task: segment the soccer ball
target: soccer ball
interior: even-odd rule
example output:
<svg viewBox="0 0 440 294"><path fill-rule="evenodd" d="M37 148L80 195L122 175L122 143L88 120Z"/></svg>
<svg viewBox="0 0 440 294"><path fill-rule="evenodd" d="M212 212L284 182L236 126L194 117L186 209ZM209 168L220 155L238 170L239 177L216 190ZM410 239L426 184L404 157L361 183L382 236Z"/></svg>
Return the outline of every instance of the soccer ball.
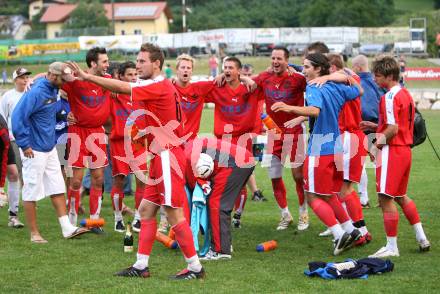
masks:
<svg viewBox="0 0 440 294"><path fill-rule="evenodd" d="M201 153L199 158L196 164L196 177L204 179L208 178L212 173L214 169L214 162L212 158L207 154L205 153Z"/></svg>

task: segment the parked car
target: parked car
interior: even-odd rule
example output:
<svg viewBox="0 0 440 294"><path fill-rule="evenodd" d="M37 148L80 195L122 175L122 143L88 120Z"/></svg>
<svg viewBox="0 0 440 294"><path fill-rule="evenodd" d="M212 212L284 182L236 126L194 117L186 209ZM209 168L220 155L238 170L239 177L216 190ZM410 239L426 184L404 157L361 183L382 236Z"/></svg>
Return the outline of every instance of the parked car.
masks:
<svg viewBox="0 0 440 294"><path fill-rule="evenodd" d="M288 50L291 56L301 56L304 54L305 50L306 49L308 45L306 44L289 44L285 46Z"/></svg>
<svg viewBox="0 0 440 294"><path fill-rule="evenodd" d="M383 53L390 52L391 52L393 48L393 44L365 44L359 47L359 54L362 54L368 56L372 56Z"/></svg>
<svg viewBox="0 0 440 294"><path fill-rule="evenodd" d="M251 56L253 52L253 48L251 44L249 43L227 43L229 44L224 44L225 51L224 51L226 55L230 56L241 55L247 56Z"/></svg>
<svg viewBox="0 0 440 294"><path fill-rule="evenodd" d="M260 44L255 44L255 49L256 55L270 55L272 51L275 46L275 44L271 43L262 43Z"/></svg>
<svg viewBox="0 0 440 294"><path fill-rule="evenodd" d="M327 44L327 48L328 47L330 52L332 53L336 53L342 55L344 59L344 61L347 61L349 57L353 56L353 51L352 44L348 43L344 44L345 43L340 43L336 44Z"/></svg>

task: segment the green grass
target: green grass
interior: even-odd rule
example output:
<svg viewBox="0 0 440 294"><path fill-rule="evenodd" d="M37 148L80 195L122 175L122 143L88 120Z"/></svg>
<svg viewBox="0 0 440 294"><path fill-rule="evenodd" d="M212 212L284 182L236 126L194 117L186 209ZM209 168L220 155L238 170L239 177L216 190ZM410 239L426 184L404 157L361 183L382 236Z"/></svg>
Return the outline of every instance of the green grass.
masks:
<svg viewBox="0 0 440 294"><path fill-rule="evenodd" d="M30 244L28 230L13 230L7 227L7 209L0 210L0 278L1 292L8 293L38 292L47 293L61 292L72 293L177 293L248 293L252 292L267 293L314 293L328 291L332 293L346 292L348 288L351 293L421 293L438 293L438 264L440 264L438 220L440 216L440 203L438 199L438 184L440 163L434 156L428 142L414 149L409 194L416 202L428 236L432 244L432 251L424 254L419 253L412 229L402 216L399 227L399 246L401 257L392 259L395 264L394 272L379 276L372 276L368 280L330 281L308 278L302 274L309 261L340 261L346 258L362 258L375 251L385 243L381 211L377 208L365 210L365 217L374 240L365 247L352 250L336 258L331 255L331 240L316 236L324 227L311 212L311 227L307 232L299 233L293 228L280 232L275 230L279 217L279 211L271 192L271 186L265 170L257 166L256 172L258 184L270 201L263 203L248 202L243 217L243 229L233 231L234 251L232 261L205 262L207 277L205 281L174 282L168 280L167 276L183 268L185 264L180 252L167 249L160 244L154 245L150 263L152 278L145 280L116 278L112 276L114 272L133 263L136 255L123 253L122 235L112 231L113 220L109 196L105 195L102 214L108 222L105 227L105 236L85 235L77 240L63 240L53 209L48 199L38 202L38 214L41 233L49 240L48 244L40 245ZM440 149L440 113L432 111L423 112L434 144ZM289 170L284 170L290 208L296 220L297 214L297 201L294 187ZM279 243L279 248L271 252L257 253L254 248L258 243L276 238ZM213 110L204 110L201 133L212 131ZM370 200L373 206L377 204L372 170L369 170L370 179L369 186ZM133 197L127 197L128 205L133 206Z"/></svg>
<svg viewBox="0 0 440 294"><path fill-rule="evenodd" d="M432 0L395 0L394 3L396 10L407 12L409 11L411 12L425 10L430 10L434 8L434 1Z"/></svg>

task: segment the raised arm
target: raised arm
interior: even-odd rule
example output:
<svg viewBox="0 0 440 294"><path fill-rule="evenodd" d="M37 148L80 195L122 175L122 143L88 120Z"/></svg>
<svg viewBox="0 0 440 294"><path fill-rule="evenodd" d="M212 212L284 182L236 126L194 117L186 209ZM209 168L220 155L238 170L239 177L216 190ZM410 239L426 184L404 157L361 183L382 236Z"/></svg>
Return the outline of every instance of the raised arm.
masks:
<svg viewBox="0 0 440 294"><path fill-rule="evenodd" d="M282 102L276 102L271 106L271 110L275 112L279 112L280 111L284 112L293 113L300 116L307 116L316 117L319 115L320 111L321 110L317 107L311 106L296 106L288 105Z"/></svg>

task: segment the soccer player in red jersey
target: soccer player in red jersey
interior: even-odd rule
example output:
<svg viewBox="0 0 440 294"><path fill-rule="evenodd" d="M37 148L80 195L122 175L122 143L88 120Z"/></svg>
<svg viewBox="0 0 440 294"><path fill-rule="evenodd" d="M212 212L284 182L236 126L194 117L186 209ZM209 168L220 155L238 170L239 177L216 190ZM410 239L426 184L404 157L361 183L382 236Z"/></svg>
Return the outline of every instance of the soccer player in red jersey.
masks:
<svg viewBox="0 0 440 294"><path fill-rule="evenodd" d="M102 198L102 189L104 168L108 163L106 153L106 138L103 126L110 116L110 92L90 82L77 79L77 80L63 84L63 90L68 94L71 110L77 122L73 125L69 125L68 132L69 137L68 146L69 153L68 160L68 166L72 168L72 177L68 191L68 195L69 217L73 225L76 224L80 198L80 190L84 168L90 168L91 174L90 205L90 218L95 219L99 218ZM109 78L112 76L105 74L109 65L109 60L105 48L92 48L87 52L86 61L88 68L88 73L96 76ZM102 233L102 229L94 228L95 233Z"/></svg>
<svg viewBox="0 0 440 294"><path fill-rule="evenodd" d="M368 231L364 220L362 208L358 194L354 189L354 184L360 182L364 163L367 155L366 136L360 128L360 122L362 122L360 96L355 99L345 102L339 115L338 122L343 144L343 181L341 187L335 187L335 191L342 203L345 203L348 214L352 220L354 226L360 230L362 236L356 243L356 245L361 245L371 241L371 235ZM360 78L353 72L344 68L344 63L342 57L338 54L327 54L330 66L330 75L325 75L310 81L310 84L321 84L328 81L343 82L347 80L346 75L348 74L353 77L356 82L360 83Z"/></svg>
<svg viewBox="0 0 440 294"><path fill-rule="evenodd" d="M397 61L389 56L383 56L374 61L372 70L377 84L381 87L388 89L387 93L381 97L379 108L379 122L376 126L373 122L362 121L361 126L363 130L376 130L376 139L373 146L380 150L376 156L376 189L379 196L379 202L383 213L384 225L388 243L371 256L379 258L394 256L400 256L397 244L397 235L399 215L395 202L401 207L405 216L413 227L415 231L416 239L419 244L420 251L426 251L430 250L430 244L424 232L416 206L413 200L407 196L407 189L411 165L411 145L413 141L413 135L415 106L410 93L399 85L400 70Z"/></svg>
<svg viewBox="0 0 440 294"><path fill-rule="evenodd" d="M179 96L170 81L165 79L161 74L164 59L164 55L161 49L154 45L147 43L142 45L136 61L136 66L140 81L133 83L107 79L86 73L79 68L75 63L69 63L81 79L97 84L113 92L125 94L131 94L132 101L141 101L146 116L147 128L145 129L148 146L148 151L153 157L150 162L149 171L144 198L139 207L141 218L141 229L139 235L139 242L137 260L134 265L117 273L116 276L137 277L146 278L150 276L148 265L149 258L155 238L157 229L156 215L160 206L164 206L168 220L172 226L175 236L188 264L187 268L172 277L174 279L195 279L204 278L205 274L195 250L192 233L188 223L185 219L182 207L186 197L184 175L186 162L182 146L188 137L182 137L183 129L182 120L183 122Z"/></svg>
<svg viewBox="0 0 440 294"><path fill-rule="evenodd" d="M213 183L211 191L207 199L210 227L211 225L211 247L207 254L200 259L205 260L231 259L231 212L235 201L238 197L242 186L244 186L249 177L252 173L255 164L252 156L250 152L244 148L216 138L197 138L185 144L185 154L187 161L186 174L187 184L189 188L194 189L197 179L197 173L195 167L201 153L205 153L213 159L214 165L214 169L208 177L204 177L203 180Z"/></svg>
<svg viewBox="0 0 440 294"><path fill-rule="evenodd" d="M122 207L124 196L124 180L129 173L136 173L135 209L136 207L135 217L133 224L133 230L139 232L140 228L140 218L138 210L145 188L145 183L141 180L145 175L147 169L145 156L146 152L145 146L132 144L128 130L132 128L128 126L130 114L134 111L141 108L141 103L138 101L131 101L130 95L122 94L114 94L111 100L111 113L112 127L110 135L110 151L112 163L113 186L111 193L112 201L115 217L115 231L120 232L125 232L125 228L122 216ZM137 81L136 65L131 61L122 63L119 67L119 79L123 81L133 83ZM144 117L142 116L135 119L135 126L140 130L146 128Z"/></svg>
<svg viewBox="0 0 440 294"><path fill-rule="evenodd" d="M177 78L174 85L181 98L181 106L182 110L185 115L184 134L190 134L190 139L194 139L197 135L199 131L201 117L206 95L215 87L214 83L211 81L207 81L191 82L194 65L194 59L189 55L183 54L177 57L176 72Z"/></svg>
<svg viewBox="0 0 440 294"><path fill-rule="evenodd" d="M267 148L270 159L270 165L268 169L271 180L275 198L281 210L281 219L276 230L285 230L293 221L293 219L287 205L286 189L282 178L283 164L286 160L286 156L290 156L289 166L296 184L296 189L298 196L300 208L299 209L300 213L298 225L298 230L303 230L307 229L309 224L308 219L307 205L304 198L302 167L305 155L305 125L302 123L292 128L285 127L285 123L299 116L295 114L280 112L276 113L271 110L271 106L277 102L283 102L289 105L300 106L304 106L304 94L306 83L304 76L298 73L291 74L287 72L289 53L285 47L277 47L273 49L271 57L271 72L264 72L258 75L255 80L264 93L267 113L279 127L282 131L281 136L276 137L270 136Z"/></svg>

